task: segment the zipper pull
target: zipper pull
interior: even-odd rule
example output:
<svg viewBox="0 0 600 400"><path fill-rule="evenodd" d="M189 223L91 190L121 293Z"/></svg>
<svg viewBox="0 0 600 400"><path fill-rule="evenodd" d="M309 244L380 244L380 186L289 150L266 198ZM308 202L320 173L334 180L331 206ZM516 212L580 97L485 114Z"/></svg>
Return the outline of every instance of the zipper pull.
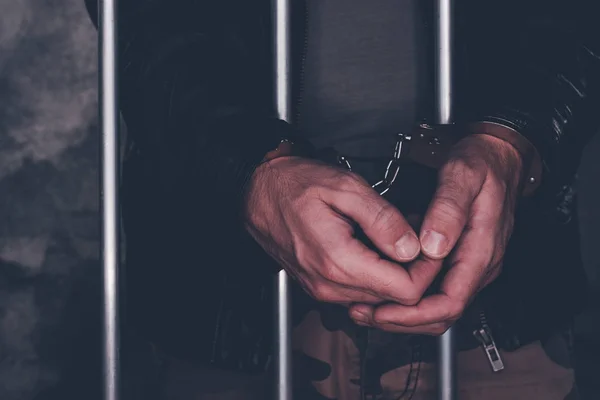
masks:
<svg viewBox="0 0 600 400"><path fill-rule="evenodd" d="M477 340L481 343L491 365L493 372L497 372L504 369L504 365L501 357L491 333L491 330L488 325L484 324L480 329L474 331L473 334Z"/></svg>

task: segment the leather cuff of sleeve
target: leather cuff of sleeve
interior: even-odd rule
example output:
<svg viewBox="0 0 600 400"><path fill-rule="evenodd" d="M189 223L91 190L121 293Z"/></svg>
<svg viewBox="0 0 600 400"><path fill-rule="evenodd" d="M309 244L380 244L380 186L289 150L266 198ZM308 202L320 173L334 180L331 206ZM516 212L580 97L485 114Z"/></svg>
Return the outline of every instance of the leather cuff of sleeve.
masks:
<svg viewBox="0 0 600 400"><path fill-rule="evenodd" d="M209 147L210 151L205 153L201 164L213 171L211 182L213 189L237 203L237 208L241 216L247 185L252 175L263 159L266 153L278 146L282 139L295 138L295 131L293 127L285 122L275 118L263 117L256 117L245 115L237 115L215 120L211 130L216 143ZM231 139L223 140L229 136Z"/></svg>
<svg viewBox="0 0 600 400"><path fill-rule="evenodd" d="M542 162L540 154L532 143L511 126L499 122L485 121L472 123L467 126L469 133L476 134L486 134L497 138L509 143L518 151L522 158L523 164L523 175L521 181L521 193L524 197L532 195L541 182L542 174Z"/></svg>

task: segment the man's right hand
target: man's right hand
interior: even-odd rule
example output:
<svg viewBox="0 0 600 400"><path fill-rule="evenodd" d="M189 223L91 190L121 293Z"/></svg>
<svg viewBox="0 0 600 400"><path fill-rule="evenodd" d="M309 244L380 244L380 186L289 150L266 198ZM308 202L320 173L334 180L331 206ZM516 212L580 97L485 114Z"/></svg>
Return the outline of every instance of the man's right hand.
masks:
<svg viewBox="0 0 600 400"><path fill-rule="evenodd" d="M281 157L263 164L254 173L247 193L246 226L252 236L311 296L320 301L343 304L360 303L376 304L391 301L406 305L413 305L417 303L430 283L430 274L418 267L421 276L416 276L398 263L412 261L420 252L420 245L416 234L398 210L383 198L365 181L355 174L320 162L297 157ZM356 238L354 228L357 224L378 249L394 262L384 259Z"/></svg>

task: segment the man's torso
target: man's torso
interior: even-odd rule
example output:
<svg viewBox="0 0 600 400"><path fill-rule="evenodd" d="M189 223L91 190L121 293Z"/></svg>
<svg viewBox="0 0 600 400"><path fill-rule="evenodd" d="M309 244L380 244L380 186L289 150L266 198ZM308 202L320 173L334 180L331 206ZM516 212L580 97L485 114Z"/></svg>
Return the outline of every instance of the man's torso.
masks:
<svg viewBox="0 0 600 400"><path fill-rule="evenodd" d="M307 4L306 49L293 49L297 52L304 50L303 63L301 77L301 98L298 102L298 124L306 136L318 147L333 146L339 151L351 156L390 156L393 150L394 133L409 129L426 113L431 94L428 55L432 50L427 41L426 19L417 8L417 0L387 0L378 2L329 0L309 0ZM200 337L194 329L202 330L205 339L221 328L231 335L223 341L215 340L208 344L212 356L219 353L214 344L223 349L233 342L238 348L240 341L234 332L244 330L244 318L262 320L248 314L249 310L271 310L270 307L251 305L265 300L264 289L251 290L246 275L238 281L234 272L226 279L216 278L217 272L234 271L236 264L252 265L263 261L251 260L246 254L236 261L233 254L224 254L217 249L204 249L198 254L198 243L202 243L202 236L177 239L177 232L169 232L164 240L179 242L168 248L181 254L155 257L147 253L164 252L165 246L149 246L130 246L128 253L131 275L129 279L138 281L138 286L148 286L144 293L156 293L156 287L173 292L173 296L162 296L161 310L147 310L147 317L160 320L163 314L173 319L177 308L177 318L186 322L178 329L174 321L165 340L180 338L178 331L185 332L186 338ZM519 244L511 249L510 263L528 264L539 262L542 269L550 270L567 263L580 264L576 237L567 233L558 225L546 224L540 231L546 231L553 242L535 240L535 228L526 227L518 237ZM170 278L171 286L165 287L165 278L148 281L148 269L161 269L166 267L156 260L167 260L180 265L178 271L190 271L190 276L180 276L183 287ZM538 284L531 286L535 272L523 280L509 264L509 280L525 282L513 292L532 293L547 287ZM217 330L211 316L206 320L199 316L194 305L207 300L219 304L216 319ZM400 197L410 197L410 193L427 182L410 173L402 183ZM371 181L380 177L384 170L365 165L357 170ZM223 303L219 298L239 294L242 289L244 294L243 310L226 311L240 302L240 298ZM508 309L515 309L506 291L502 290L499 297ZM198 280L200 266L211 271L210 277ZM267 349L268 333L255 335ZM264 286L270 289L269 276L261 276ZM562 235L569 240L558 252ZM235 321L234 327L224 328L226 321ZM129 229L128 240L139 235ZM226 255L228 265L214 265L223 261ZM160 277L170 269L153 275ZM139 299L135 302L143 307L144 301ZM426 202L420 202L419 207L426 208ZM261 324L255 322L250 330ZM547 290L555 290L551 284Z"/></svg>

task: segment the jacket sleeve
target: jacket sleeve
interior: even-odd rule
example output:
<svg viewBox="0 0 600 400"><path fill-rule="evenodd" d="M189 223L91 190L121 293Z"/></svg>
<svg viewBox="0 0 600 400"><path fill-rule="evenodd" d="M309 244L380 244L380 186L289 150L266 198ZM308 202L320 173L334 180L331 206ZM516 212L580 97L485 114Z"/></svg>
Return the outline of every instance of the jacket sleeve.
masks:
<svg viewBox="0 0 600 400"><path fill-rule="evenodd" d="M560 1L552 0L480 0L466 2L472 10L457 10L470 16L463 23L468 26L464 36L458 38L464 45L457 45L468 54L468 65L462 78L470 89L465 95L471 120L496 122L512 128L527 138L536 148L542 158L543 166L541 196L553 197L563 188L572 184L585 145L598 129L598 113L600 109L600 29L592 6L594 2L585 0Z"/></svg>
<svg viewBox="0 0 600 400"><path fill-rule="evenodd" d="M259 31L258 13L252 9L228 8L228 1L156 0L120 0L119 5L119 72L120 108L130 135L143 153L151 157L156 168L154 179L160 191L167 193L181 192L180 186L195 186L214 200L219 209L210 211L215 213L236 214L240 209L246 183L259 162L268 151L274 149L282 138L292 135L290 126L274 117L268 106L270 90L265 90L265 85L270 85L268 57L253 51L260 39L247 33ZM87 7L97 26L97 0L86 0Z"/></svg>

